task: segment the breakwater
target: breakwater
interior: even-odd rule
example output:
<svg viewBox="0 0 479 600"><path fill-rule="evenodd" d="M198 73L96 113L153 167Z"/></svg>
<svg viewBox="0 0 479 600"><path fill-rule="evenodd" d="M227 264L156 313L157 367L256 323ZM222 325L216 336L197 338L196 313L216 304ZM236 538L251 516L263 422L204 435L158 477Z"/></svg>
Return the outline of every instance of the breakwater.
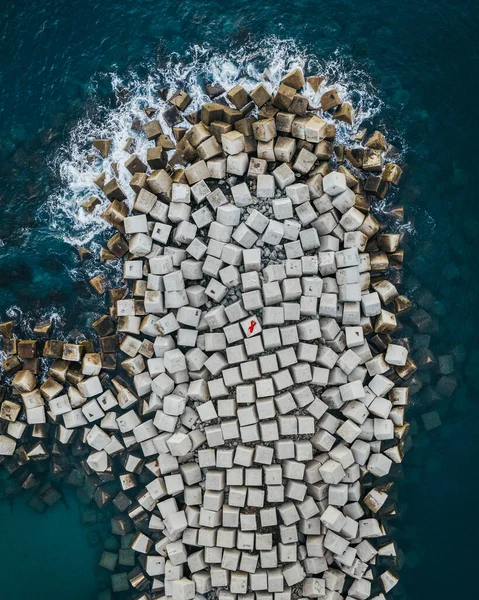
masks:
<svg viewBox="0 0 479 600"><path fill-rule="evenodd" d="M305 82L301 71L293 70L275 91L263 83L251 90L207 88L212 101L188 114L188 92L161 90L172 106L159 116L152 107L145 111L146 119L132 123L150 142L141 156L129 142L125 164L111 164L112 174L129 172L136 196L132 208L116 176L102 172L96 180L100 195L110 200L103 219L118 229L100 253L101 260L122 259L126 287L111 289L112 311L94 323L100 343L15 340L11 323L2 324L8 358L3 365L16 393L1 404L5 430L1 449L11 470L70 450L85 459L73 473L80 489L85 480L98 506L112 503L120 514L112 518L112 532L125 538L137 565L128 571L113 551L101 559L112 572L112 591L147 590L159 596L207 594L214 588L222 588L221 594L292 594L300 589L305 597L368 597L379 584L386 593L398 582L394 569L375 569L379 555L395 564L396 552L380 517L388 509L389 473L402 458L408 383L415 370L405 340L393 341L398 316L411 306L383 273L391 266L401 267L400 235L383 233L369 206L400 181L401 169L390 160L392 150L379 132L359 131L349 145L335 142L336 124L353 122L354 108L314 75ZM49 485L35 497L45 506L58 500L58 492ZM94 140L94 151L108 160L110 139ZM102 295L109 284L99 275L90 284ZM93 196L83 206L93 212L101 199ZM47 380L37 381L45 362L50 362ZM21 486L34 487L35 475L29 472ZM49 323L37 326L38 336L48 335ZM126 375L116 375L118 361Z"/></svg>

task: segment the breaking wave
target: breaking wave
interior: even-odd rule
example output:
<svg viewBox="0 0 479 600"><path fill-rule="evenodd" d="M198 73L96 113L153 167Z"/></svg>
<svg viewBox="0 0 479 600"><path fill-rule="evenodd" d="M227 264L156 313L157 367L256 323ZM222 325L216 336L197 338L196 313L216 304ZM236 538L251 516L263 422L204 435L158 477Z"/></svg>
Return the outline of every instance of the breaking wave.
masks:
<svg viewBox="0 0 479 600"><path fill-rule="evenodd" d="M325 80L316 94L309 85L304 92L313 106L318 106L321 94L332 86L336 88L343 100L351 101L355 109L355 122L353 127L337 122L337 139L342 143L351 143L351 138L364 124L380 126L387 135L387 128L380 120L384 104L367 71L343 57L339 51L323 62L292 40L271 37L258 43L246 45L239 50L232 50L227 54L219 53L207 46L193 46L182 56L174 53L165 63L148 65L148 76L142 79L134 71L122 76L115 72L108 74L111 86L117 97L116 108L107 107L98 102L88 117L83 117L71 131L67 141L56 153L52 167L59 178L57 187L40 209L42 218L46 218L52 234L73 245L88 245L110 226L99 217L109 201L103 199L91 214L81 208L82 203L93 195L102 197L92 180L104 170L108 178L115 176L114 167L118 172L117 178L131 205L135 194L128 185L131 175L123 165L129 154L124 150L129 138L133 139L135 153L144 160L150 144L142 132L132 130L132 120L148 121L144 109L150 106L158 110L155 116L161 123L164 131L171 135L171 130L162 117L162 113L170 105L158 95L158 89L186 89L193 99L188 112L196 111L208 98L203 85L208 82L218 84L228 89L238 82L249 91L259 82L263 82L270 91L278 85L285 72L297 66L303 68L307 74L320 74ZM102 137L111 139L111 149L108 158L104 159L92 153L91 140Z"/></svg>

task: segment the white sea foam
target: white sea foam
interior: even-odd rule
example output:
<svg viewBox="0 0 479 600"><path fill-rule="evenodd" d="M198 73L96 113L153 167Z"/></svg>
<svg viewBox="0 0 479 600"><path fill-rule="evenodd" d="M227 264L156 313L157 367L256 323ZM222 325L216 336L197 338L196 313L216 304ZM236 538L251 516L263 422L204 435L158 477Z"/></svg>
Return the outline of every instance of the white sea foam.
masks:
<svg viewBox="0 0 479 600"><path fill-rule="evenodd" d="M397 205L394 196L392 197L387 197L383 199L375 199L371 204L371 213L383 224L390 226L391 231L405 235L416 235L417 232L415 228L413 220L411 220L410 216L406 214L405 220L400 220L391 213L392 208Z"/></svg>
<svg viewBox="0 0 479 600"><path fill-rule="evenodd" d="M378 117L383 107L383 102L365 70L344 59L339 51L326 61L320 60L292 41L271 37L254 45L250 44L226 55L216 52L207 46L192 46L184 56L172 55L168 61L160 65L150 64L148 77L140 79L134 71L121 78L118 73L110 73L112 88L117 91L126 86L130 93L113 109L107 109L99 104L93 115L80 120L71 132L68 140L56 155L53 166L59 177L59 185L40 210L48 220L52 233L72 245L88 245L110 226L99 216L109 202L105 200L90 214L81 209L81 204L92 195L102 196L92 179L104 170L109 178L114 176L112 164L117 163L119 172L118 180L130 204L135 196L128 184L131 176L123 165L129 155L124 149L129 137L135 140L135 153L145 160L147 148L152 145L141 132L132 131L131 126L134 117L146 122L145 107L153 106L158 109L157 117L166 132L171 132L160 114L170 105L158 97L157 90L162 87L186 89L193 99L188 112L197 110L208 98L204 90L204 82L213 82L221 85L226 89L239 82L249 91L261 80L271 90L278 85L285 72L296 66L302 67L307 73L324 76L325 80L317 94L307 85L305 93L312 105L319 105L319 96L333 85L343 99L351 101L355 109L355 122L353 127L337 122L337 138L340 143L351 143L351 137L365 121L369 122ZM110 155L106 160L96 157L90 164L87 157L92 156L91 139L105 137L112 140Z"/></svg>
<svg viewBox="0 0 479 600"><path fill-rule="evenodd" d="M36 324L42 322L50 322L55 326L62 328L65 320L65 308L50 306L45 308L40 311L32 311L27 314L25 314L19 306L13 305L7 309L5 314L8 319L14 320L16 327L15 334L19 335L20 334L24 337L34 337L33 329Z"/></svg>

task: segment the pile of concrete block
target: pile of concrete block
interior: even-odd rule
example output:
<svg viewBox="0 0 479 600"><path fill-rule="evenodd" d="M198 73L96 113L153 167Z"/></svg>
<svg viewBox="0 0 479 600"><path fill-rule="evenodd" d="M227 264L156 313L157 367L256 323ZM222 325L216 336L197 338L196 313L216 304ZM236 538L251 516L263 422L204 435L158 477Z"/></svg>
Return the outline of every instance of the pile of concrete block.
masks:
<svg viewBox="0 0 479 600"><path fill-rule="evenodd" d="M19 342L4 364L15 394L1 405L1 418L6 425L0 439L0 454L8 458L21 451L27 461L46 457L51 451L37 434L48 424L54 427L55 443L64 447L79 439L89 450L81 466L89 476L114 477L122 489L114 501L121 514L114 523L115 531L134 532L129 543L138 565L129 576L113 575L113 588L121 591L124 585L154 594L148 597L190 600L214 593L224 600L289 600L294 596L332 600L381 598L396 585L396 550L380 517L390 509L388 474L402 459L409 377L416 371L405 342L391 337L397 326L396 316L408 303L387 276L388 267L402 264L399 235L383 233L369 206L400 180L401 169L383 158L388 146L380 132L364 137L351 149L334 143L337 122L352 123L353 108L330 89L319 95L316 109L300 91L319 82L294 69L274 92L261 83L249 91L240 85L187 117L191 127L178 127L190 98L185 92L175 94L163 119L174 125L169 129L153 118L142 127L151 144L146 156L131 155L125 161L136 197L130 211L119 183L102 175L95 181L111 203L102 215L116 229L102 255L123 260L124 288L110 290L112 309L93 323L100 343L47 341L42 356L53 361L43 384L38 377L40 349L36 341ZM31 444L22 443L27 428L34 431ZM384 569L384 555L393 567ZM118 356L123 373L116 373ZM108 155L109 143L100 147Z"/></svg>

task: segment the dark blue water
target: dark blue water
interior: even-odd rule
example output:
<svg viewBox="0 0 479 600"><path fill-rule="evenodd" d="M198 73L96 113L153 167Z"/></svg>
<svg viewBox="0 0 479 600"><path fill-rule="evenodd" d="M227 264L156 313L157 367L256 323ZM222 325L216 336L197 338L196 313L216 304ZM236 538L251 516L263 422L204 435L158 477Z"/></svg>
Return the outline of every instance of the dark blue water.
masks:
<svg viewBox="0 0 479 600"><path fill-rule="evenodd" d="M401 189L394 202L404 204L412 233L406 241L405 289L431 313L439 329L430 346L437 355L455 351L458 387L451 398L416 396L409 418L413 424L412 446L404 462L404 478L398 482L400 519L393 522L406 561L401 573L400 593L412 600L478 597L475 542L479 529L475 518L479 459L479 352L476 341L478 284L476 248L479 219L476 173L478 128L477 119L478 28L477 4L471 1L354 2L345 0L315 1L259 0L253 3L238 0L178 1L4 1L0 19L0 203L0 314L16 315L24 329L41 316L56 314L56 332L79 333L101 308L85 281L99 270L95 264L80 263L72 239L94 247L109 233L100 231L92 243L87 224L78 224L73 196L64 189L66 179L78 183L78 171L67 176L59 169L78 164L70 154L80 148L78 124L90 118L97 127L117 105L111 77L133 88L151 74L158 78L176 52L176 64L205 52L207 62L232 54L276 47L278 52L315 56L322 65L340 64L339 73L330 72L363 89L363 109L372 104L368 126L386 128L389 140L400 147L406 167ZM57 552L53 540L59 530L45 524L20 501L15 501L12 512L3 501L0 541L3 572L10 576L0 579L0 597L25 600L94 598L92 563L97 561L101 550L87 546L77 510L55 509L71 544L68 552ZM27 544L30 535L43 542L64 582L70 577L74 593L64 593ZM440 414L444 425L429 433L425 432L419 415L429 401ZM27 576L36 583L18 592L17 581ZM432 296L427 298L417 290L428 290ZM377 110L377 97L385 104Z"/></svg>

